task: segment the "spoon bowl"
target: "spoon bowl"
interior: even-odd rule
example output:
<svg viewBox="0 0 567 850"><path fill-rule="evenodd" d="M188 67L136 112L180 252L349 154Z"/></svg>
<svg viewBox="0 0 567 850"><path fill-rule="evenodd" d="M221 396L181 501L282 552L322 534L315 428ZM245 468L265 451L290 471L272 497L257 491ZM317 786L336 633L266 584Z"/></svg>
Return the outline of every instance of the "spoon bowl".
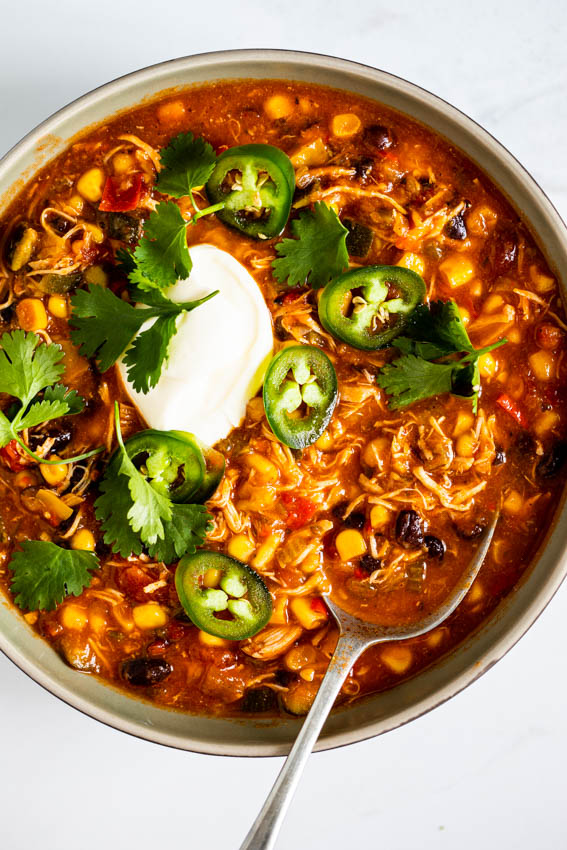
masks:
<svg viewBox="0 0 567 850"><path fill-rule="evenodd" d="M326 603L339 627L339 636L335 650L310 711L262 809L241 846L241 850L271 850L274 846L280 828L308 758L346 678L355 662L365 650L379 643L403 640L418 637L436 628L452 614L467 594L480 570L491 543L500 513L497 509L479 539L475 553L462 576L443 604L416 621L402 626L383 626L363 620L348 613L334 602L330 595L325 596Z"/></svg>

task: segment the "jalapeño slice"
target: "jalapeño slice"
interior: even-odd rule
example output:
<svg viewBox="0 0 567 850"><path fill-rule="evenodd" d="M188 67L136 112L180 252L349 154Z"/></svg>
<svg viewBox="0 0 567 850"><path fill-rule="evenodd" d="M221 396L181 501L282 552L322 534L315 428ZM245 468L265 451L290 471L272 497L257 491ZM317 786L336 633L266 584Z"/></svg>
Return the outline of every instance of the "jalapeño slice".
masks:
<svg viewBox="0 0 567 850"><path fill-rule="evenodd" d="M338 389L336 372L329 358L317 347L306 345L293 345L285 348L274 357L268 368L264 382L263 397L266 416L273 432L280 441L289 447L299 449L307 447L316 441L328 425L337 402Z"/></svg>
<svg viewBox="0 0 567 850"><path fill-rule="evenodd" d="M246 235L258 239L277 237L283 230L289 217L295 184L295 174L291 162L285 153L273 146L265 144L252 144L230 148L219 156L212 174L206 185L207 195L213 205L222 203L224 207L215 213L225 223L235 228Z"/></svg>
<svg viewBox="0 0 567 850"><path fill-rule="evenodd" d="M251 637L266 625L272 615L272 598L262 578L244 563L218 552L206 550L201 550L193 554L184 556L179 563L175 577L176 588L181 603L186 613L196 626L207 633L230 640L241 640Z"/></svg>
<svg viewBox="0 0 567 850"><path fill-rule="evenodd" d="M176 503L203 502L211 496L218 484L224 471L224 459L220 453L201 444L192 434L185 432L149 429L137 433L125 441L125 448L129 457L156 490Z"/></svg>
<svg viewBox="0 0 567 850"><path fill-rule="evenodd" d="M332 335L355 348L365 350L375 350L385 347L402 331L414 309L423 302L426 292L424 281L417 273L405 268L394 266L368 266L346 272L328 283L321 296L318 307L320 322Z"/></svg>

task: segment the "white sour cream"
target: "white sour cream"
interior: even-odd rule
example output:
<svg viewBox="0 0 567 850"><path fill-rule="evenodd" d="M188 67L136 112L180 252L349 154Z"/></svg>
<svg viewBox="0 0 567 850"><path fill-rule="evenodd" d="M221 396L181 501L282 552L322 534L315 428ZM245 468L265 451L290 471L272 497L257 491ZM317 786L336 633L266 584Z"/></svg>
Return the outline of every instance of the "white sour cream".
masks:
<svg viewBox="0 0 567 850"><path fill-rule="evenodd" d="M212 445L226 436L244 418L247 401L258 391L273 350L271 317L257 284L247 270L229 254L211 245L198 245L190 249L193 267L189 278L166 290L167 297L179 302L199 299L218 288L219 294L190 313L184 313L177 321L177 333L171 340L169 357L157 385L145 395L134 390L127 378L127 371L121 359L118 364L126 389L150 427L165 430L175 429L190 431L205 443Z"/></svg>

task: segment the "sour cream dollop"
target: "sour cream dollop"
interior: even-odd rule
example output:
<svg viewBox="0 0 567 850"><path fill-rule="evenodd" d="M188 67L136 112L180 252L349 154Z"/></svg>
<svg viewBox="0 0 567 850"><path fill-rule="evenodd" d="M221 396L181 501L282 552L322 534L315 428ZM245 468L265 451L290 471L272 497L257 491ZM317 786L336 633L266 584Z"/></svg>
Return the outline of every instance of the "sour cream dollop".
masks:
<svg viewBox="0 0 567 850"><path fill-rule="evenodd" d="M212 445L227 436L231 429L239 424L244 416L247 402L258 391L273 350L273 341L271 317L258 286L247 270L231 254L207 244L192 247L190 251L193 267L189 278L170 287L165 294L171 299L178 302L198 299L217 289L219 294L190 313L184 313L177 321L177 334L171 339L169 359L156 386L145 395L136 391L128 380L126 369L121 359L119 367L126 389L150 427L165 430L173 429L190 431L205 443Z"/></svg>

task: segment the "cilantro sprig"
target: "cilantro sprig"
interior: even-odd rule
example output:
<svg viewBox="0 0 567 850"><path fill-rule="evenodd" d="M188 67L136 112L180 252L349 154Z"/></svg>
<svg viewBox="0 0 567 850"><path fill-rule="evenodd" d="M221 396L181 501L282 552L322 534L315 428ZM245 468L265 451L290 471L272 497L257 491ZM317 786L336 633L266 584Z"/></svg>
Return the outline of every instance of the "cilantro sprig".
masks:
<svg viewBox="0 0 567 850"><path fill-rule="evenodd" d="M27 540L23 542L20 549L13 554L9 566L13 573L10 588L15 597L15 603L24 610L52 610L68 595L78 596L92 581L92 571L99 568L98 558L92 552L65 549L51 542Z"/></svg>
<svg viewBox="0 0 567 850"><path fill-rule="evenodd" d="M118 449L107 469L100 486L101 494L95 503L95 515L101 523L105 542L125 558L132 554L139 555L145 548L151 557L169 563L188 553L193 553L204 541L212 517L203 505L174 503L166 496L158 492L132 462L128 455L121 434L117 405L115 411L115 424L118 443Z"/></svg>
<svg viewBox="0 0 567 850"><path fill-rule="evenodd" d="M77 393L58 383L64 371L64 350L57 344L44 344L36 333L17 330L0 336L0 392L16 398L20 403L11 418L0 410L0 448L14 440L33 459L43 464L60 464L62 460L48 461L35 454L20 436L21 432L60 417L81 412L85 406L83 400ZM65 458L65 462L70 463L88 458L104 450L100 448L69 458Z"/></svg>
<svg viewBox="0 0 567 850"><path fill-rule="evenodd" d="M341 222L335 211L323 202L316 202L312 210L303 211L291 224L291 230L294 238L286 238L276 245L276 250L279 256L272 264L274 275L279 282L293 286L307 282L315 289L325 286L329 280L341 273L348 267L348 253L345 241L349 231Z"/></svg>
<svg viewBox="0 0 567 850"><path fill-rule="evenodd" d="M451 301L436 301L427 306L422 304L414 311L403 336L395 339L393 345L402 353L399 358L383 367L377 379L377 384L391 396L388 403L391 409L403 408L415 402L447 392L470 398L476 413L480 383L478 361L481 356L505 344L507 340L503 339L481 349L475 349L469 338L456 303Z"/></svg>
<svg viewBox="0 0 567 850"><path fill-rule="evenodd" d="M96 358L100 370L104 372L112 366L126 350L125 362L129 380L137 391L146 393L157 384L164 364L167 359L171 340L177 331L177 318L184 313L190 312L216 295L218 290L200 299L186 302L173 302L156 289L134 289L132 293L134 299L145 307L136 307L113 294L108 288L91 284L87 290L78 290L71 300L71 338L84 356ZM156 319L146 330L140 330L150 319Z"/></svg>

